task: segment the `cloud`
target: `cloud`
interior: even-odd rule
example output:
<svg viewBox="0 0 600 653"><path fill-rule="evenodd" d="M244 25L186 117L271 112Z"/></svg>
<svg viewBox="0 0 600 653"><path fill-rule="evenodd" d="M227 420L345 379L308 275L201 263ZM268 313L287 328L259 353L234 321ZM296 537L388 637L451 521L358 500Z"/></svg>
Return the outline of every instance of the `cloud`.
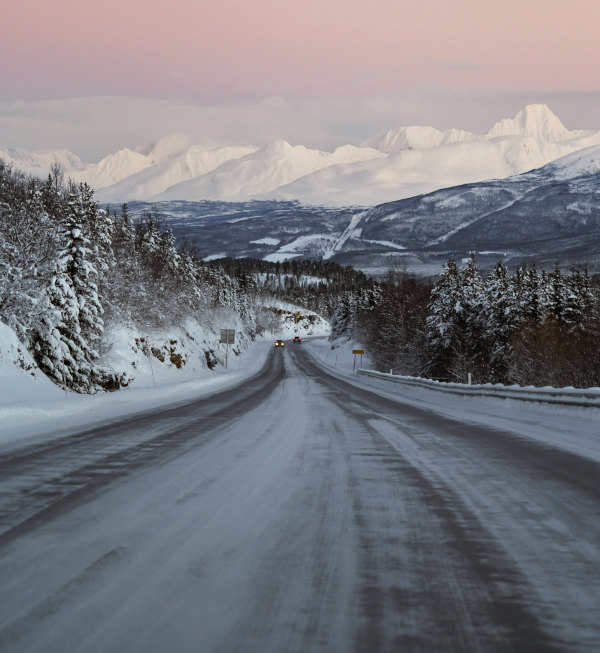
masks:
<svg viewBox="0 0 600 653"><path fill-rule="evenodd" d="M420 124L445 129L453 127L484 133L499 119L512 116L527 103L546 102L569 129L600 129L600 92L564 92L520 89L424 87L396 93L365 98L325 100L296 100L275 95L258 101L211 103L151 99L136 97L93 97L38 101L0 102L0 148L17 147L32 150L64 148L71 150L88 163L122 147L140 148L169 134L184 133L191 141L203 144L263 144L271 140L284 139L292 143L329 150L347 143L357 144L372 135L399 126Z"/></svg>

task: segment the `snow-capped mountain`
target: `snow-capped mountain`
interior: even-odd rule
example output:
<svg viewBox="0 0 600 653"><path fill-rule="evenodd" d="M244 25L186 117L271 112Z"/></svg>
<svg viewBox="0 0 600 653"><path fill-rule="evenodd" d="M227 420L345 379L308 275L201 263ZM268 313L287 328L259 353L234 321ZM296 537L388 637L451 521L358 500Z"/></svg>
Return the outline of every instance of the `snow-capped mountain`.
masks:
<svg viewBox="0 0 600 653"><path fill-rule="evenodd" d="M65 149L46 152L32 152L19 148L10 148L6 149L0 149L0 158L6 163L12 165L27 174L42 178L47 176L52 166L56 164L60 165L70 174L85 170L87 166L81 160L78 156Z"/></svg>
<svg viewBox="0 0 600 653"><path fill-rule="evenodd" d="M254 152L239 159L232 159L211 172L172 186L162 193L152 198L156 200L194 200L198 198L216 200L243 200L275 191L295 180L339 163L349 163L383 157L384 154L374 149L349 146L340 147L332 153L309 149L303 146L293 146L285 141L275 141Z"/></svg>
<svg viewBox="0 0 600 653"><path fill-rule="evenodd" d="M480 135L457 129L443 131L427 126L400 127L369 139L358 146L348 145L329 152L277 141L259 147L255 145L208 147L192 143L182 136L169 136L142 150L122 149L93 164L85 164L76 156L64 150L50 153L30 153L20 150L0 151L0 157L33 174L44 177L52 163L62 163L67 175L78 181L86 181L97 190L96 197L102 202L183 200L188 201L215 200L229 201L268 200L298 200L304 203L335 206L371 206L466 183L503 178L535 169L563 156L600 143L600 132L568 130L546 105L528 105L512 119L499 120L486 134Z"/></svg>
<svg viewBox="0 0 600 653"><path fill-rule="evenodd" d="M517 136L532 137L543 141L554 142L569 140L586 133L582 131L570 131L566 129L558 117L551 111L547 105L539 104L530 105L519 111L514 119L503 119L497 122L485 135L489 138L508 136Z"/></svg>
<svg viewBox="0 0 600 653"><path fill-rule="evenodd" d="M588 262L592 271L600 270L600 144L568 155L527 173L494 180L455 186L381 205L368 210L307 206L294 202L164 202L158 205L177 235L197 240L200 254L208 259L229 256L280 260L296 258L325 259L379 274L395 266L429 274L436 273L449 256L459 260L475 251L483 265L492 265L500 258L512 266L527 260L550 266L558 261L563 265ZM130 204L133 213L142 214L149 204Z"/></svg>
<svg viewBox="0 0 600 653"><path fill-rule="evenodd" d="M121 177L121 180L105 188L101 186L100 195L104 201L121 201L125 198L130 199L143 199L155 196L172 187L176 187L191 179L202 178L228 161L240 159L254 152L259 148L252 146L235 146L215 148L209 148L193 145L180 153L157 162L153 165L146 166L136 173Z"/></svg>
<svg viewBox="0 0 600 653"><path fill-rule="evenodd" d="M417 150L406 150L377 159L350 165L338 165L303 177L288 185L279 187L277 191L254 196L258 199L298 199L309 204L350 205L370 206L413 196L464 183L483 181L489 179L503 178L539 167L578 148L572 144L543 141L530 137L516 137L512 136L489 140L468 141Z"/></svg>
<svg viewBox="0 0 600 653"><path fill-rule="evenodd" d="M405 150L424 149L460 142L476 140L477 136L470 132L464 130L452 129L443 132L433 127L409 126L390 130L363 142L361 146L374 148L386 154L394 154Z"/></svg>

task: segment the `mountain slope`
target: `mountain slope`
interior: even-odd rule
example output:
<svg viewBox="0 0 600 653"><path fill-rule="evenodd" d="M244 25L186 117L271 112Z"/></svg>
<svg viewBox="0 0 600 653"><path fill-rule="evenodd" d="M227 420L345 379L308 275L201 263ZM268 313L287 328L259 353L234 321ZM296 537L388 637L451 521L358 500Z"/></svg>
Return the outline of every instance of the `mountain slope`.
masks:
<svg viewBox="0 0 600 653"><path fill-rule="evenodd" d="M275 141L252 153L239 159L228 161L210 173L175 185L153 198L158 201L165 200L193 200L197 199L228 200L246 200L267 192L271 192L299 178L337 163L361 161L366 159L384 157L382 153L372 149L347 146L339 148L332 153L309 149L303 146L293 146L285 141Z"/></svg>
<svg viewBox="0 0 600 653"><path fill-rule="evenodd" d="M551 111L547 105L535 104L526 107L518 112L514 119L504 119L497 122L487 133L487 138L493 138L505 136L519 136L532 137L542 140L554 142L567 140L583 133L581 132L572 132L566 129L558 117Z"/></svg>
<svg viewBox="0 0 600 653"><path fill-rule="evenodd" d="M477 139L476 135L464 130L451 129L443 132L433 127L409 126L393 129L362 142L362 147L371 147L387 154L397 153L405 150L430 148L453 143Z"/></svg>
<svg viewBox="0 0 600 653"><path fill-rule="evenodd" d="M258 198L287 200L300 198L305 203L341 205L348 204L367 206L426 193L442 188L490 179L503 178L539 167L577 149L575 145L542 141L531 137L504 136L500 138L478 141L468 141L417 150L406 150L379 159L326 169L300 179L273 192L262 194Z"/></svg>
<svg viewBox="0 0 600 653"><path fill-rule="evenodd" d="M67 150L63 149L47 152L32 152L19 148L9 148L4 150L0 149L0 159L27 174L42 178L46 178L52 166L57 164L70 173L85 170L86 166L78 156Z"/></svg>
<svg viewBox="0 0 600 653"><path fill-rule="evenodd" d="M534 260L549 267L557 261L565 265L588 262L592 271L600 268L600 145L574 153L527 173L507 178L461 185L380 205L367 211L303 206L293 202L252 202L235 204L210 202L165 202L157 206L166 214L176 234L197 240L200 255L209 258L229 256L263 258L271 261L297 258L326 259L381 275L392 266L429 274L436 273L450 255L459 260L475 251L483 265L492 265L501 257L511 266ZM130 205L133 211L141 214L149 205Z"/></svg>
<svg viewBox="0 0 600 653"><path fill-rule="evenodd" d="M557 260L568 263L600 260L600 146L595 146L562 158L534 171L506 179L445 189L426 195L379 206L367 213L362 224L361 239L379 238L405 247L426 257L438 254L464 256L473 250L497 258L501 254L509 259L533 258L551 263Z"/></svg>
<svg viewBox="0 0 600 653"><path fill-rule="evenodd" d="M124 198L131 200L143 200L161 193L168 188L197 177L205 175L228 161L241 158L255 152L258 148L251 146L237 146L207 149L200 146L191 146L182 153L147 167L134 174L127 176L108 188L101 189L98 193L98 197L103 201L118 201Z"/></svg>

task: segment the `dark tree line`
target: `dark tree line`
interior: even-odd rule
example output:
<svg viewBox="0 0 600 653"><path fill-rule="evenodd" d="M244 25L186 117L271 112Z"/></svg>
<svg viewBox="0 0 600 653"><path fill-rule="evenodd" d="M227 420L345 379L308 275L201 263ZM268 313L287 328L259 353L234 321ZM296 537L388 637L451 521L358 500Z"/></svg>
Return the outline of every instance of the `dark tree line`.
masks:
<svg viewBox="0 0 600 653"><path fill-rule="evenodd" d="M344 293L366 292L376 286L375 282L361 271L348 266L342 266L334 262L297 259L273 262L258 259L241 259L225 258L208 264L224 269L233 278L240 280L247 278L254 279L262 293L266 296L275 298L302 306L327 318L332 318Z"/></svg>
<svg viewBox="0 0 600 653"><path fill-rule="evenodd" d="M378 370L464 382L470 372L475 382L490 382L585 387L600 385L600 291L585 269L574 269L566 273L557 266L549 272L530 266L523 266L511 274L501 262L484 277L478 270L473 258L462 268L450 259L434 287L428 280L413 278L405 274L392 273L375 288L367 292L347 292L341 294L332 322L332 339L355 337L364 343Z"/></svg>
<svg viewBox="0 0 600 653"><path fill-rule="evenodd" d="M581 387L600 385L600 358L597 339L600 334L600 308L598 287L593 284L586 269L574 269L566 273L557 266L549 272L525 265L511 274L501 262L482 279L475 262L473 258L461 269L450 260L432 294L427 322L429 368L432 375L463 381L469 370L479 382L492 382Z"/></svg>

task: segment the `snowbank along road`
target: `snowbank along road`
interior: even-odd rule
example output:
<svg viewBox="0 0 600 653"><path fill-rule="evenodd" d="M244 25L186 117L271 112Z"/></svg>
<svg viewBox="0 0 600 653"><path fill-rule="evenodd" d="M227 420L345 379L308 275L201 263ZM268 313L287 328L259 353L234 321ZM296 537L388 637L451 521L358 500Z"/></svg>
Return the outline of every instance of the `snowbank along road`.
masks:
<svg viewBox="0 0 600 653"><path fill-rule="evenodd" d="M64 438L7 452L0 458L0 586L0 651L110 651L147 652L212 651L596 651L600 638L600 465L596 460L528 439L526 420L506 431L444 417L399 394L396 400L360 386L361 379L341 379L321 368L302 346L273 351L263 372L236 389L161 412L151 413ZM573 422L589 419L589 409L573 409Z"/></svg>

